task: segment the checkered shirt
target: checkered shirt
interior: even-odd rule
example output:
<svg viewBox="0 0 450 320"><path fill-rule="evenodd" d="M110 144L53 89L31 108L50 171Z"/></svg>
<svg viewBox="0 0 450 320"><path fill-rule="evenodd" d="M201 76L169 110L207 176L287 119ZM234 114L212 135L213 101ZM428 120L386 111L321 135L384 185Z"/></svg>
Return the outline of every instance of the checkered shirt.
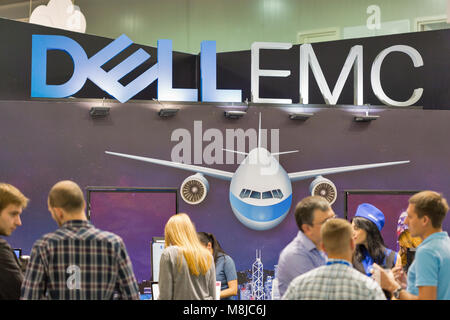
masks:
<svg viewBox="0 0 450 320"><path fill-rule="evenodd" d="M100 300L123 299L139 299L139 290L125 246L121 238L114 234L97 229L88 221L75 220L66 222L57 231L45 235L40 239L36 241L32 249L30 260L21 289L21 299L26 300L48 299L53 300Z"/></svg>
<svg viewBox="0 0 450 320"><path fill-rule="evenodd" d="M386 298L381 288L372 278L368 277L355 269L346 260L329 259L327 265L321 266L295 278L290 284L285 294L281 299L288 300L385 300Z"/></svg>

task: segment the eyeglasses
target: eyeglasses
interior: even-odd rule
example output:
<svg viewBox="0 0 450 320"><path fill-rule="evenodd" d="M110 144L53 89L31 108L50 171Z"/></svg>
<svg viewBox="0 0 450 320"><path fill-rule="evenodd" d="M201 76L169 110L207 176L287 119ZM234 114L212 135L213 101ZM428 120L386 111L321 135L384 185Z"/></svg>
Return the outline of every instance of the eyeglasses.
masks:
<svg viewBox="0 0 450 320"><path fill-rule="evenodd" d="M312 223L312 225L321 225L325 223L326 221L337 218L337 216L335 215L332 216L325 219L321 222L317 223Z"/></svg>

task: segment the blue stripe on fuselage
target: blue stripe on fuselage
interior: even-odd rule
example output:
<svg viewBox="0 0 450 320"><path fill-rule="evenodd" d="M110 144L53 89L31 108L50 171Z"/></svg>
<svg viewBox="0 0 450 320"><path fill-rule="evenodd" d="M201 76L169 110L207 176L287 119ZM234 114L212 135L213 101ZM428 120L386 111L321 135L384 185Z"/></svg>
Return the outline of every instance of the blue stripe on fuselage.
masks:
<svg viewBox="0 0 450 320"><path fill-rule="evenodd" d="M272 205L265 206L261 206L253 205L246 203L238 198L230 191L230 202L231 206L237 210L241 214L245 217L251 220L256 221L271 221L278 218L284 214L290 209L292 198L292 193L284 200L279 203Z"/></svg>

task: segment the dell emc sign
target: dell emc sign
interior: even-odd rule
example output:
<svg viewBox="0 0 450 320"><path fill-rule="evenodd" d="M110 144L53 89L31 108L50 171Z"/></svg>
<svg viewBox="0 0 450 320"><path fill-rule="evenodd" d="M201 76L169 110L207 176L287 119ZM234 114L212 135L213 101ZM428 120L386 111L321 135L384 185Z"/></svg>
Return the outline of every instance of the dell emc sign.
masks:
<svg viewBox="0 0 450 320"><path fill-rule="evenodd" d="M157 90L157 99L163 101L198 101L198 89L172 88L172 40L158 40L157 49L157 63L147 70L125 87L118 81L151 57L143 49L139 49L107 73L102 66L133 43L126 35L122 35L90 58L76 41L64 36L46 35L32 35L32 57L31 96L42 98L62 98L70 96L79 91L88 79L122 103L127 101L158 79ZM299 99L302 104L309 104L309 66L311 68L325 102L331 105L336 104L352 68L354 69L354 105L363 105L363 48L360 44L351 48L335 86L332 92L328 85L311 44L304 44L300 46L299 68L300 74ZM242 102L242 90L217 89L216 78L216 41L201 41L200 62L201 81L200 85L201 101L208 102ZM386 56L393 52L401 52L408 55L416 68L423 66L423 60L417 49L404 45L394 45L380 52L373 62L371 70L371 83L373 91L379 100L386 105L395 106L410 106L417 102L423 94L423 88L415 88L412 95L407 101L396 101L388 97L382 89L380 78L381 66ZM290 70L265 70L259 68L259 53L261 49L289 50L293 45L289 43L256 42L251 45L251 94L253 103L273 103L292 104L292 99L259 98L259 77L290 77ZM64 51L73 59L74 69L71 78L62 85L47 85L47 50L57 50Z"/></svg>

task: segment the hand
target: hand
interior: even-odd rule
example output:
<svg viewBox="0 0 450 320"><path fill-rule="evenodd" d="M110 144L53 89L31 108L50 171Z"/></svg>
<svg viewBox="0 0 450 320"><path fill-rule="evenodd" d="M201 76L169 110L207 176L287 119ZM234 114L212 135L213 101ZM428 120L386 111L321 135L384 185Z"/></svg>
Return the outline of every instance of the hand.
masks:
<svg viewBox="0 0 450 320"><path fill-rule="evenodd" d="M374 263L372 268L376 268L378 270L380 277L380 284L381 288L382 288L392 293L392 292L396 290L400 285L396 280L394 276L394 273L390 270L387 271L378 265Z"/></svg>
<svg viewBox="0 0 450 320"><path fill-rule="evenodd" d="M403 289L406 289L407 285L407 277L402 266L397 266L392 269L396 282L400 283Z"/></svg>

